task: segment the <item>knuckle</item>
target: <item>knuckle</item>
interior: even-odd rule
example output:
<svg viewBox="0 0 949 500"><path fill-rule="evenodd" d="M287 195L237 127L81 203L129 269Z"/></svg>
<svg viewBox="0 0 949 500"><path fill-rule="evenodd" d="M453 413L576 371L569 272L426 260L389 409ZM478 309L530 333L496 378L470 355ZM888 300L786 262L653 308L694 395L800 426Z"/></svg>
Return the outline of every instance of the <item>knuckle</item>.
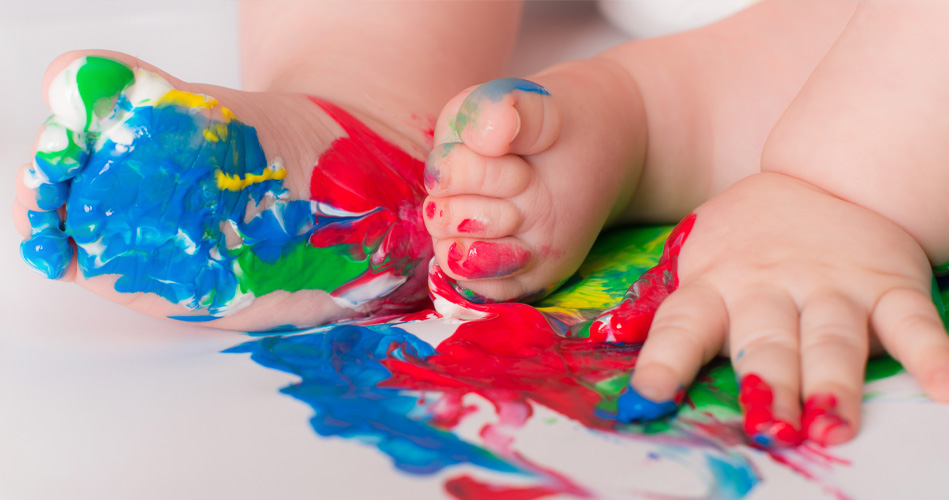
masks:
<svg viewBox="0 0 949 500"><path fill-rule="evenodd" d="M659 331L668 332L683 333L690 332L696 328L696 320L688 310L678 309L664 311L663 315L657 315L653 323L653 328Z"/></svg>
<svg viewBox="0 0 949 500"><path fill-rule="evenodd" d="M842 325L828 324L814 329L808 337L804 341L802 347L802 355L806 356L810 353L815 352L831 350L843 350L860 353L865 356L868 349L866 340L866 333L862 334Z"/></svg>
<svg viewBox="0 0 949 500"><path fill-rule="evenodd" d="M909 334L914 332L930 330L937 328L943 328L938 319L928 314L921 312L911 312L904 315L895 321L893 328L894 333L899 334Z"/></svg>
<svg viewBox="0 0 949 500"><path fill-rule="evenodd" d="M788 335L786 330L778 328L760 329L757 335L742 346L742 349L748 357L761 353L768 352L783 354L793 354L796 356L799 349L796 336L792 335Z"/></svg>

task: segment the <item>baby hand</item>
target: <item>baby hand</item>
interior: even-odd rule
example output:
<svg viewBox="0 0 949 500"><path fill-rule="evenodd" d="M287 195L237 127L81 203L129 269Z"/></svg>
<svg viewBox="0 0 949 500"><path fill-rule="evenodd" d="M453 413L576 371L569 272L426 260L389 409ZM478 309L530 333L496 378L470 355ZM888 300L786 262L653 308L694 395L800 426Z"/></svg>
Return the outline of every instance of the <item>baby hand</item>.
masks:
<svg viewBox="0 0 949 500"><path fill-rule="evenodd" d="M931 267L923 250L908 234L882 216L831 196L813 186L779 174L763 173L746 178L697 209L694 225L678 257L678 287L658 308L631 382L637 393L651 401L671 400L680 388L693 380L701 366L720 353L730 355L740 380L740 396L747 434L761 445L793 445L805 438L824 445L850 441L858 429L865 363L870 352L881 346L902 364L934 400L949 401L949 340L931 297Z"/></svg>

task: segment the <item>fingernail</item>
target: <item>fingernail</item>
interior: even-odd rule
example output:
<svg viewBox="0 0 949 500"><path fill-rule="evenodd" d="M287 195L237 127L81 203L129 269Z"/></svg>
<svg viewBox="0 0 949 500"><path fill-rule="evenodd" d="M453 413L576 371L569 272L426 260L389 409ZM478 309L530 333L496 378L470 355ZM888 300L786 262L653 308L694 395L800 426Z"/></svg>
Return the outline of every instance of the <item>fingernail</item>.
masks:
<svg viewBox="0 0 949 500"><path fill-rule="evenodd" d="M456 143L446 143L436 146L426 159L423 178L426 189L430 192L440 192L446 189L449 181L448 176L448 171L440 168L440 164L454 147Z"/></svg>
<svg viewBox="0 0 949 500"><path fill-rule="evenodd" d="M430 160L426 161L423 176L425 187L429 192L434 192L441 191L440 174L438 167Z"/></svg>
<svg viewBox="0 0 949 500"><path fill-rule="evenodd" d="M802 439L802 434L789 422L775 418L773 412L773 391L769 384L754 373L750 373L741 378L739 393L739 400L744 412L744 430L752 442L766 448L796 446Z"/></svg>
<svg viewBox="0 0 949 500"><path fill-rule="evenodd" d="M509 243L493 243L477 241L470 245L465 253L458 243L453 243L449 250L448 257L449 269L456 275L466 279L483 279L503 277L510 275L526 266L530 259L532 253L517 245Z"/></svg>
<svg viewBox="0 0 949 500"><path fill-rule="evenodd" d="M472 93L476 98L486 98L494 102L498 102L505 96L516 90L544 95L550 95L550 92L544 87L534 82L528 80L517 78L502 78L489 81L475 89Z"/></svg>
<svg viewBox="0 0 949 500"><path fill-rule="evenodd" d="M839 415L836 398L833 394L819 393L811 396L805 401L802 419L802 433L810 440L820 445L825 446L842 443L852 437L853 430L850 422Z"/></svg>

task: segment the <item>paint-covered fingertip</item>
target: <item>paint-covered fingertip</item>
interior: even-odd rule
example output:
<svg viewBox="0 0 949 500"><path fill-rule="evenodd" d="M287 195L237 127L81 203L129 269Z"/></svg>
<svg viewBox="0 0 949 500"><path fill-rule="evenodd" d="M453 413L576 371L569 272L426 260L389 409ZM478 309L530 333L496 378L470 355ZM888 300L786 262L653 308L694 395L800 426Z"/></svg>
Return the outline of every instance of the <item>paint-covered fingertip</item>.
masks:
<svg viewBox="0 0 949 500"><path fill-rule="evenodd" d="M789 422L775 417L773 410L774 395L771 386L755 373L749 373L741 378L739 390L739 401L743 409L744 415L743 428L752 444L765 448L793 447L801 443L804 436L801 431Z"/></svg>
<svg viewBox="0 0 949 500"><path fill-rule="evenodd" d="M676 412L684 398L685 392L684 388L680 388L672 399L656 401L644 396L630 384L617 400L617 414L616 419L626 423L656 420L671 415Z"/></svg>
<svg viewBox="0 0 949 500"><path fill-rule="evenodd" d="M837 406L837 398L832 394L813 394L805 401L802 418L802 433L806 439L823 446L837 445L850 440L856 435L856 428L852 423L839 414Z"/></svg>
<svg viewBox="0 0 949 500"><path fill-rule="evenodd" d="M804 437L802 433L794 426L790 423L782 420L776 420L772 419L764 420L759 420L746 414L745 425L745 431L749 439L752 443L764 448L785 448L797 446L803 441Z"/></svg>

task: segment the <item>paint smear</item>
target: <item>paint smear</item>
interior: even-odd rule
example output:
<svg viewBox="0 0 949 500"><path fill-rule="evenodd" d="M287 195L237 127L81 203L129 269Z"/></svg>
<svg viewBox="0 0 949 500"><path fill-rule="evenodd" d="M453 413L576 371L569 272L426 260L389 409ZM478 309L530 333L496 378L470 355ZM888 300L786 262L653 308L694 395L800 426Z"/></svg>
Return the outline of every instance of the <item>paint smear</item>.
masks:
<svg viewBox="0 0 949 500"><path fill-rule="evenodd" d="M531 252L516 244L504 242L500 243L496 242L474 241L465 250L461 243L452 243L447 256L449 268L455 275L468 280L499 278L509 276L522 269L530 262Z"/></svg>
<svg viewBox="0 0 949 500"><path fill-rule="evenodd" d="M656 266L644 273L629 289L621 303L596 319L590 327L590 340L594 342L616 341L623 342L640 343L644 342L659 304L678 287L677 262L679 253L695 222L695 214L691 214L676 226L664 247L662 256Z"/></svg>
<svg viewBox="0 0 949 500"><path fill-rule="evenodd" d="M461 469L445 481L445 492L459 499L581 498L602 497L599 482L588 483L568 470L545 465L547 457L528 455L530 449L518 445L519 434L532 422L538 404L595 432L651 447L654 459L680 464L699 478L705 491L687 498L738 499L747 496L764 478L753 463L765 457L796 472L804 480L813 481L841 499L847 496L833 483L833 471L849 464L807 444L791 449L760 449L744 432L736 376L729 363L718 359L705 368L686 393L676 416L629 424L616 418L640 345L620 342L590 342L588 324L604 309L622 300L628 284L658 262L669 228L646 228L608 233L599 240L576 277L535 307L518 304L476 304L468 300L437 266L432 268L430 285L437 311L420 311L395 322L446 317L446 325L458 324L453 334L433 347L394 324L330 326L302 333L276 335L244 344L231 352L249 352L261 364L299 375L301 381L283 390L314 408L313 427L321 436L356 440L389 456L398 469L414 475ZM462 440L453 431L478 412L464 401L473 394L488 401L494 414L474 439ZM625 494L647 498L686 498L629 484ZM882 367L867 372L892 373L885 360ZM492 471L491 479L481 478L477 471Z"/></svg>
<svg viewBox="0 0 949 500"><path fill-rule="evenodd" d="M766 448L795 446L801 442L803 438L799 430L787 421L775 418L773 411L773 391L770 385L753 372L742 376L740 387L739 400L744 410L744 429L754 442Z"/></svg>
<svg viewBox="0 0 949 500"><path fill-rule="evenodd" d="M468 219L466 218L461 221L457 227L457 231L460 233L484 233L486 228L484 223L477 219Z"/></svg>

